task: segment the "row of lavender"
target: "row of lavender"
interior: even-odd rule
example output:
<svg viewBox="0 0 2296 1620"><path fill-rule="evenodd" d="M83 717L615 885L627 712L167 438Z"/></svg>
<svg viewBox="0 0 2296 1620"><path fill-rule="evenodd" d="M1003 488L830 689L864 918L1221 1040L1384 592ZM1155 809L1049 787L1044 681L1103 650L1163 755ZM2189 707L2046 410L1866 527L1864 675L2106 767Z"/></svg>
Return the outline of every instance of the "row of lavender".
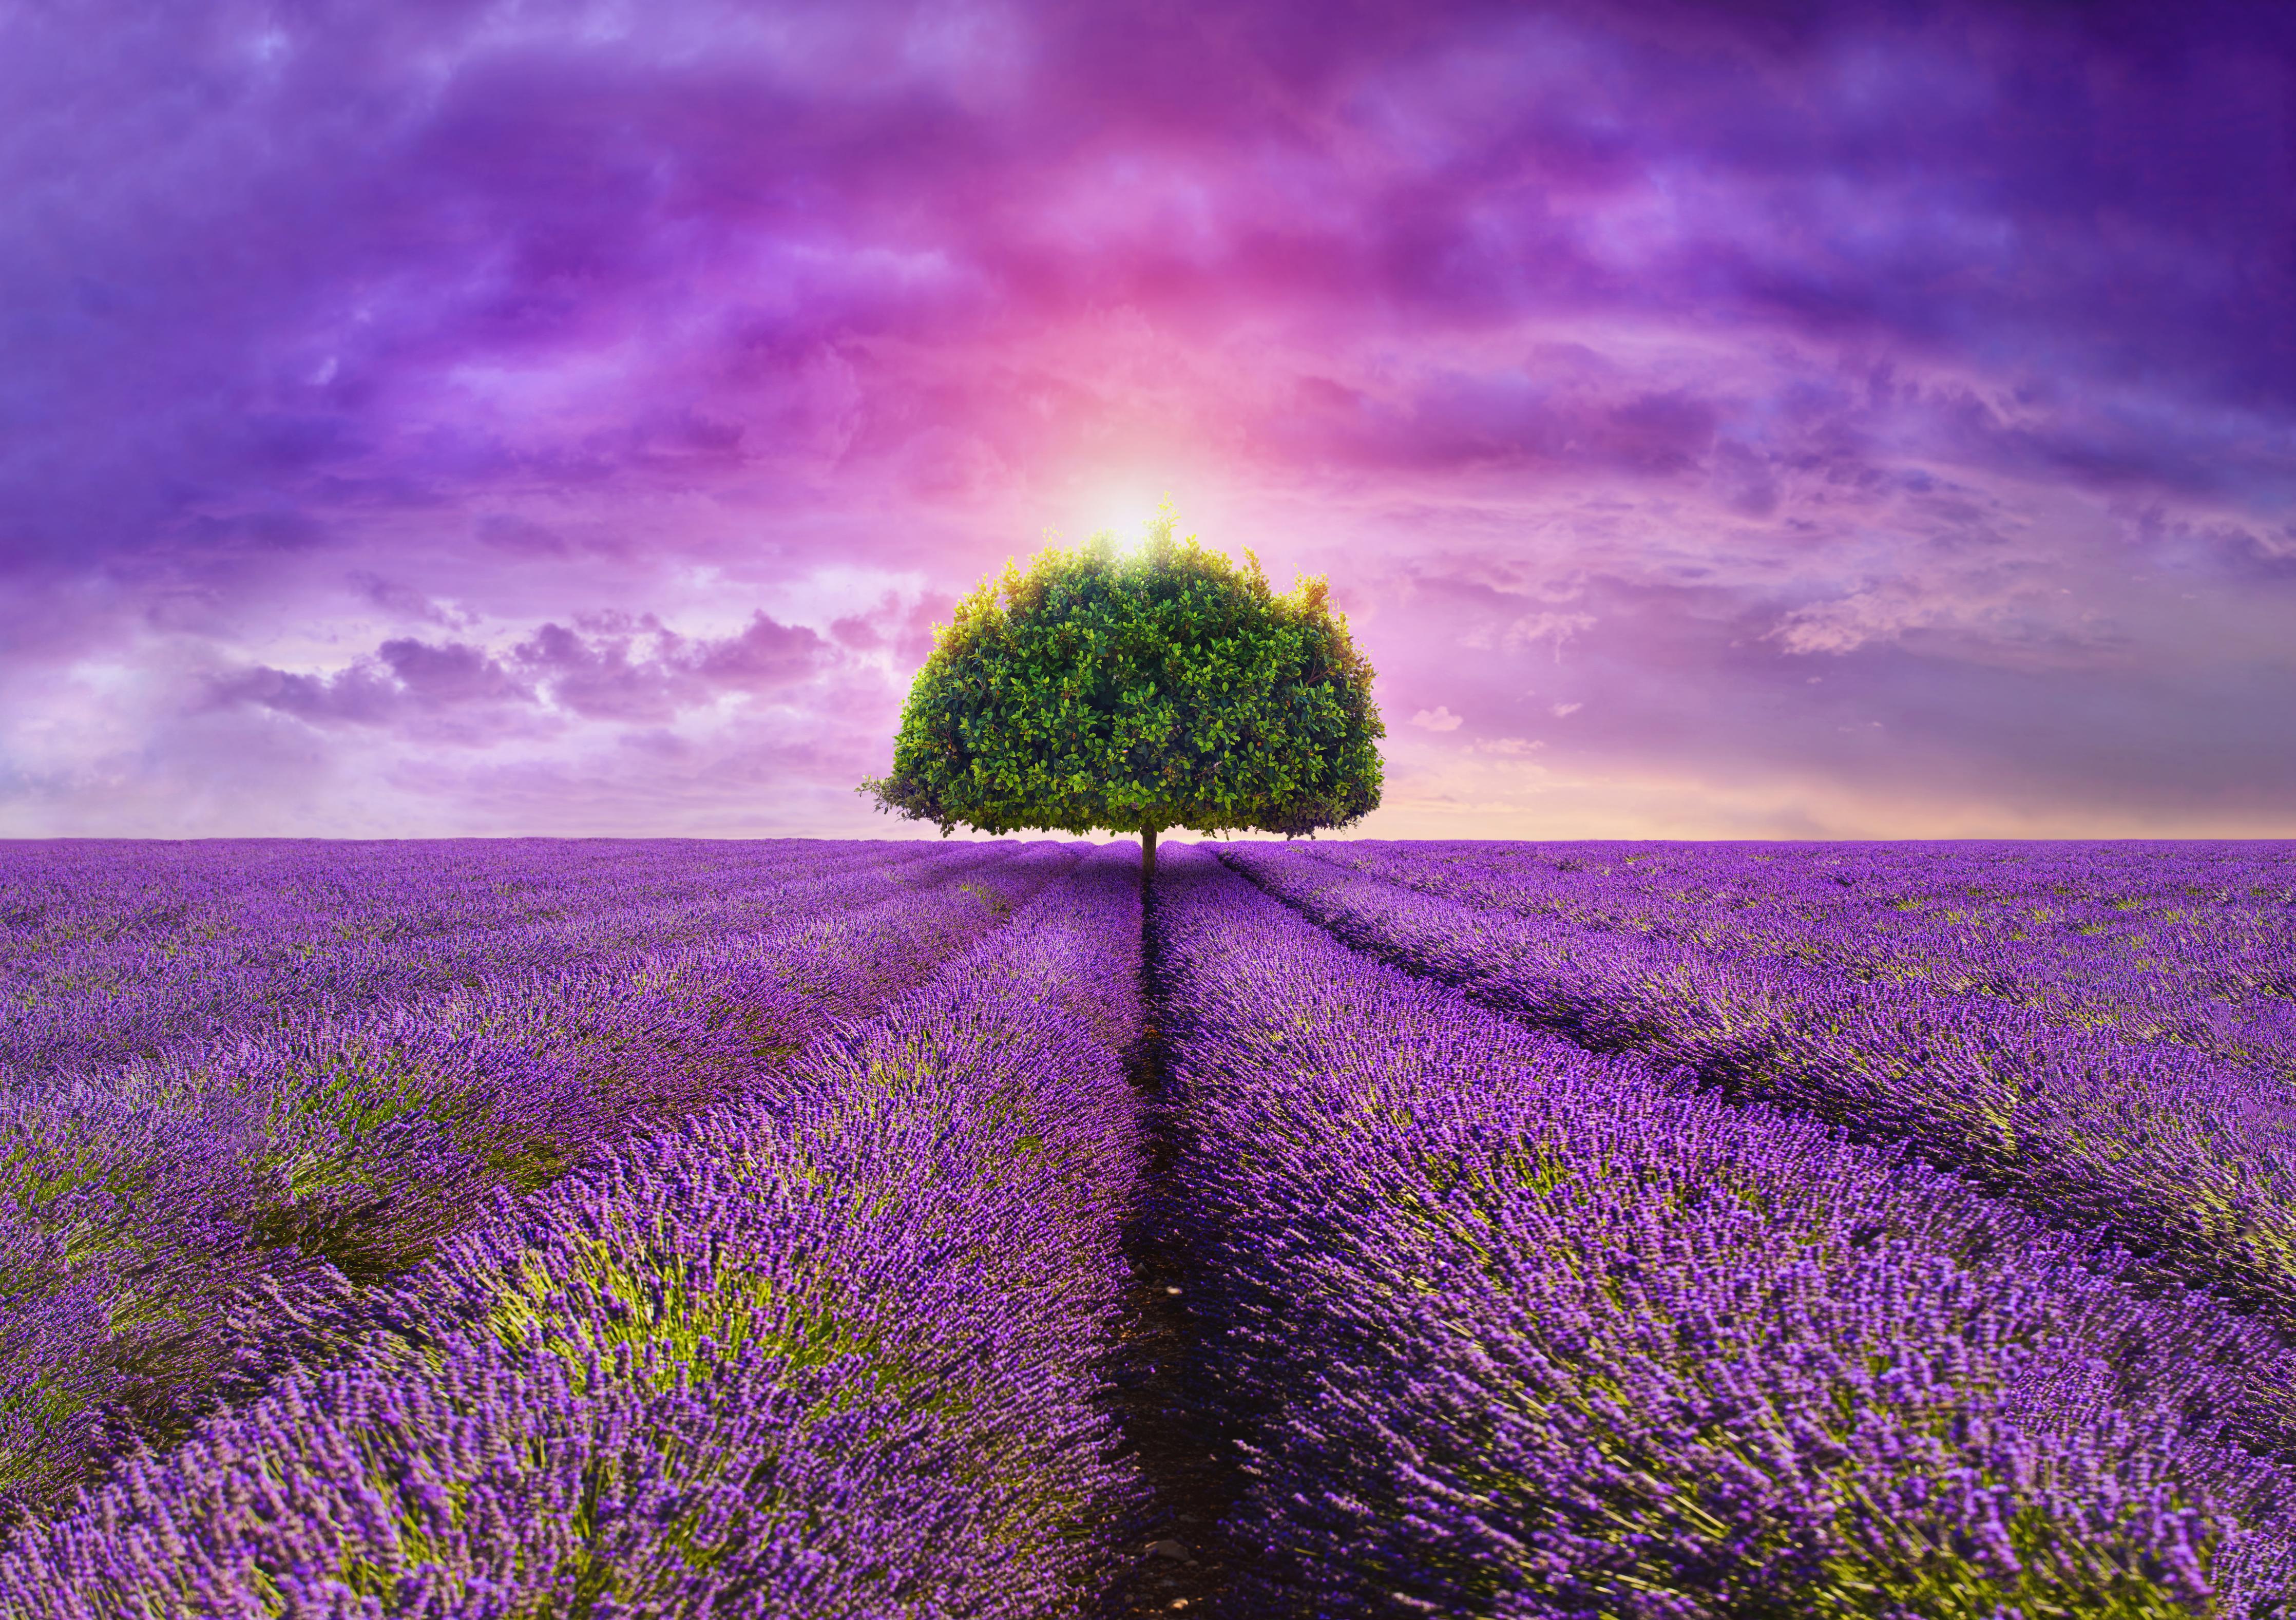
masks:
<svg viewBox="0 0 2296 1620"><path fill-rule="evenodd" d="M1183 1134L1178 1173L1209 1262L1200 1305L1218 1326L1224 1412L1257 1477L1238 1531L1268 1553L1242 1615L1967 1616L2261 1614L2289 1590L2291 1479L2259 1456L2285 1444L2284 1361L2270 1335L2200 1295L2144 1301L2125 1283L2126 1254L2051 1232L1903 1155L1857 1145L1810 1120L1724 1103L1633 1058L1600 1058L1347 950L1198 850L1169 854L1152 921ZM1230 850L1265 879L1283 852Z"/></svg>
<svg viewBox="0 0 2296 1620"><path fill-rule="evenodd" d="M2038 844L1990 843L1898 844L1420 843L1351 845L1397 879L1472 905L1655 936L1729 955L2025 1005L2139 1038L2176 1040L2230 1061L2296 1081L2296 851L2281 843L2128 843Z"/></svg>
<svg viewBox="0 0 2296 1620"><path fill-rule="evenodd" d="M932 846L785 840L752 843L533 840L367 843L299 841L79 842L12 846L0 875L0 1078L66 1070L83 1073L139 1057L146 1059L281 1021L304 1021L384 1001L400 1003L524 971L612 959L715 933L750 932L803 909L841 874L894 871L931 855Z"/></svg>
<svg viewBox="0 0 2296 1620"><path fill-rule="evenodd" d="M1079 859L1076 847L879 847L876 859L782 860L750 887L747 927L693 933L691 894L660 902L662 948L554 961L529 937L492 976L440 990L425 966L443 931L403 936L381 976L393 990L352 1005L165 1044L164 1056L82 1073L19 1073L0 1092L0 1506L9 1515L56 1503L135 1447L165 1445L234 1394L261 1387L372 1287L415 1266L471 1222L496 1191L532 1192L631 1131L678 1120L751 1087L847 1020L870 1014L1000 923ZM615 928L643 937L644 902L620 908ZM707 860L684 888L705 888L724 864ZM572 904L587 873L554 887ZM403 896L377 909L409 915Z"/></svg>
<svg viewBox="0 0 2296 1620"><path fill-rule="evenodd" d="M1748 957L1624 929L1592 927L1521 904L1468 904L1439 890L1501 891L1505 872L1456 856L1446 863L1397 846L1325 850L1234 845L1224 852L1234 866L1354 945L1449 983L1521 1020L1562 1030L1583 1044L1687 1066L1732 1096L1767 1100L1916 1150L2068 1229L2106 1235L2144 1257L2164 1279L2232 1292L2285 1328L2296 1327L2296 1131L2284 1081L2172 1041L2147 1041L2038 1007L1950 994L1915 983L1864 982L1805 963Z"/></svg>
<svg viewBox="0 0 2296 1620"><path fill-rule="evenodd" d="M1121 1054L1138 1036L1139 913L1128 850L1100 852L1018 908L1013 920L873 1018L824 1035L789 1064L749 1071L733 1100L601 1151L543 1193L497 1198L430 1262L307 1339L303 1361L265 1397L209 1421L169 1456L131 1461L78 1509L24 1528L0 1552L0 1615L51 1617L160 1614L324 1616L728 1615L1037 1616L1071 1611L1110 1560L1109 1529L1133 1485L1108 1454L1087 1348L1109 1342L1121 1277L1114 1237L1139 1161Z"/></svg>
<svg viewBox="0 0 2296 1620"><path fill-rule="evenodd" d="M252 997L249 1037L177 1040L154 1058L19 1076L0 1253L0 1478L31 1517L0 1550L0 1615L1045 1615L1080 1610L1136 1486L1098 1414L1121 1271L1113 1235L1141 1162L1118 1056L1140 1029L1132 851L988 846L789 866L763 926L461 984L384 970L322 1018ZM1693 1075L1587 1052L1353 953L1200 851L1173 853L1155 921L1183 1139L1178 1206L1193 1212L1204 1263L1188 1296L1219 1328L1219 1408L1260 1475L1240 1530L1271 1553L1238 1615L2260 1615L2288 1589L2292 1386L2278 1342L2200 1295L2152 1299L2158 1271L1802 1117L1697 1095ZM1369 878L1292 851L1234 848L1226 858L1353 938L1527 1015L1811 1106L1774 1044L1787 1004L1742 1047L1749 1002L1700 1002L1712 988L1820 989L1640 931L1578 928L1538 904L1472 908L1429 891L1503 877L1456 859ZM1930 1082L1914 1067L1868 1077L1881 1105L1852 1116L1876 1133L1919 1114Z"/></svg>

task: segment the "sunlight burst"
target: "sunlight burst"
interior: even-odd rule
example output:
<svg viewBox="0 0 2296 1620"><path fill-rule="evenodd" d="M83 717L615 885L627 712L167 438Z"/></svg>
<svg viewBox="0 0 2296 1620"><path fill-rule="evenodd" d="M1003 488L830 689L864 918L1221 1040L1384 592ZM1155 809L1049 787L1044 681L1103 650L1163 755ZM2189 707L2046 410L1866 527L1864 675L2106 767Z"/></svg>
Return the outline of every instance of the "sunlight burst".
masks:
<svg viewBox="0 0 2296 1620"><path fill-rule="evenodd" d="M1081 506L1086 534L1111 533L1119 543L1129 545L1140 542L1157 514L1162 495L1144 480L1107 483L1094 489Z"/></svg>

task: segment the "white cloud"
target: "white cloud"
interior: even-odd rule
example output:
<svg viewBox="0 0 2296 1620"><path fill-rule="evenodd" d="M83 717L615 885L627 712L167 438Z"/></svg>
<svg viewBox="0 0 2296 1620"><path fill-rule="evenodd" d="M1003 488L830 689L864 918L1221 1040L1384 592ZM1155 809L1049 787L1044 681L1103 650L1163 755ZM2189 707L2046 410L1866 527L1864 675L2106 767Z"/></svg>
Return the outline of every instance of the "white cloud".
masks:
<svg viewBox="0 0 2296 1620"><path fill-rule="evenodd" d="M1576 634L1592 628L1598 621L1595 616L1588 613L1552 611L1520 616L1508 626L1504 637L1504 645L1510 649L1532 646L1543 640L1552 640L1555 660L1560 662L1563 647Z"/></svg>
<svg viewBox="0 0 2296 1620"><path fill-rule="evenodd" d="M1443 705L1431 710L1421 710L1413 716L1411 723L1431 731L1447 732L1457 728L1463 722L1463 717L1452 713Z"/></svg>

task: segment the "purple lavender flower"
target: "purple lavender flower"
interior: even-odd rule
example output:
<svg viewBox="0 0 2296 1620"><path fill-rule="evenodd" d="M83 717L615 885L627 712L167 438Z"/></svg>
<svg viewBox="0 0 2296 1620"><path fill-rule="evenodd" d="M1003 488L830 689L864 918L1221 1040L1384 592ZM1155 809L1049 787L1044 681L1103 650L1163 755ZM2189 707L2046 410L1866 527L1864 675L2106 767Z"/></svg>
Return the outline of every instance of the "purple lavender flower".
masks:
<svg viewBox="0 0 2296 1620"><path fill-rule="evenodd" d="M358 1290L412 1268L472 1219L496 1190L531 1192L612 1141L742 1094L846 1020L865 1016L1011 919L1013 909L1078 862L1077 846L994 844L928 850L887 845L877 861L838 856L814 877L784 857L744 928L696 932L687 916L694 887L726 870L719 845L673 847L699 868L654 915L665 944L552 960L570 942L529 938L488 977L439 980L427 962L439 933L417 930L393 942L401 993L292 1016L265 1015L243 1032L164 1042L167 1056L106 1068L21 1074L0 1088L0 1136L16 1146L0 1164L0 1282L23 1327L19 1353L0 1362L0 1516L61 1500L134 1444L170 1444L197 1416L278 1376L330 1319L355 1310ZM437 894L414 860L398 868L399 893L366 896L371 915L429 917L470 889ZM576 900L578 888L512 858L486 887ZM582 882L638 880L630 860L595 862L571 861ZM636 933L644 923L609 906L611 928ZM722 924L742 914L701 907ZM318 862L290 866L307 883ZM650 887L664 888L660 851Z"/></svg>
<svg viewBox="0 0 2296 1620"><path fill-rule="evenodd" d="M1093 1376L1123 1282L1116 1234L1137 1173L1136 1127L1121 1053L1138 1033L1138 903L1125 851L1106 851L1052 883L930 980L785 1064L753 1069L740 1093L680 1122L636 1134L528 1197L502 1192L426 1266L365 1293L267 1395L206 1422L169 1456L133 1458L78 1509L20 1530L0 1551L0 1614L588 1615L1037 1616L1071 1611L1105 1572L1109 1517L1134 1487L1114 1463Z"/></svg>
<svg viewBox="0 0 2296 1620"><path fill-rule="evenodd" d="M2237 1613L2286 1591L2288 1480L2241 1443L2284 1423L2285 1361L2273 1336L2202 1297L2144 1300L2120 1281L2128 1257L2065 1238L1902 1155L1859 1146L1813 1122L1695 1093L1682 1076L1537 1034L1348 950L1194 851L1172 858L1153 917L1175 1064L1190 1124L1179 1174L1211 1251L1232 1427L1258 1479L1240 1528L1269 1555L1236 1613L1692 1616Z"/></svg>

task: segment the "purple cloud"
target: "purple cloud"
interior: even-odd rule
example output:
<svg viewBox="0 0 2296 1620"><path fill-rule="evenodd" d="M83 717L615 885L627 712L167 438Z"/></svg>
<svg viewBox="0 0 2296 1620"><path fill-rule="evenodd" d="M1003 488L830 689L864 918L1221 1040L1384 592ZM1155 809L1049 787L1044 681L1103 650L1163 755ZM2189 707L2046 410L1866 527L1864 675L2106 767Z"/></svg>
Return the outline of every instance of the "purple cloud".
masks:
<svg viewBox="0 0 2296 1620"><path fill-rule="evenodd" d="M410 637L385 640L373 654L329 674L297 673L261 665L212 678L204 707L250 704L316 726L405 727L429 739L484 743L488 734L467 717L482 712L496 728L515 725L511 710L550 710L591 720L657 723L715 700L721 692L766 695L815 678L834 660L834 650L809 628L783 625L759 612L740 633L692 641L665 629L651 616L599 615L582 630L546 622L500 658L461 641L433 645ZM460 711L451 728L440 727L438 717L448 710Z"/></svg>
<svg viewBox="0 0 2296 1620"><path fill-rule="evenodd" d="M758 612L742 631L726 637L689 641L664 629L650 617L637 625L608 615L591 637L549 622L515 650L516 665L545 686L554 703L587 719L661 721L682 709L710 701L721 691L766 694L812 678L833 658L833 649L808 627L783 625ZM650 634L654 645L652 654L632 656L641 631Z"/></svg>
<svg viewBox="0 0 2296 1620"><path fill-rule="evenodd" d="M730 688L751 692L767 692L813 677L830 651L818 635L807 627L781 625L759 612L739 635L699 645L685 654L685 665L701 680Z"/></svg>
<svg viewBox="0 0 2296 1620"><path fill-rule="evenodd" d="M385 640L373 655L328 675L297 673L260 666L217 678L209 686L211 705L251 704L317 726L400 727L430 740L483 743L509 720L504 710L535 705L537 694L479 648L460 643L432 645L410 637ZM473 711L486 717L483 724L472 720Z"/></svg>
<svg viewBox="0 0 2296 1620"><path fill-rule="evenodd" d="M0 832L886 830L849 791L884 762L905 684L955 597L1042 536L1133 520L1165 489L1208 542L1329 575L1379 669L1393 733L1388 832L2296 831L2281 774L2296 676L2296 21L2256 4L1448 4L1386 9L1250 3L1206 23L1161 7L911 0L753 7L677 0L611 17L589 4L108 8L0 19Z"/></svg>

